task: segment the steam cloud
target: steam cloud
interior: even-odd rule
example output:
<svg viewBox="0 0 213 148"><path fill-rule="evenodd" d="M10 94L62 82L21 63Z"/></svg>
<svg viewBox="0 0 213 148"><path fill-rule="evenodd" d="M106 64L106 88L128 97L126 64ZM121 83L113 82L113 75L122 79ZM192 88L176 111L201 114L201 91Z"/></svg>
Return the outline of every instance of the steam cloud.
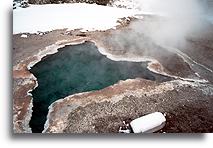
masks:
<svg viewBox="0 0 213 148"><path fill-rule="evenodd" d="M178 44L184 44L186 38L194 34L199 34L205 27L206 23L203 19L206 13L206 9L205 5L207 1L199 0L134 0L136 8L140 10L144 14L152 16L156 16L156 17L147 21L140 21L132 23L130 27L132 32L127 34L123 33L119 33L115 34L112 40L116 41L120 49L124 49L128 45L130 49L137 48L140 46L146 46L147 50L150 46L144 43L144 36L145 36L152 40L154 43L167 46L178 46Z"/></svg>
<svg viewBox="0 0 213 148"><path fill-rule="evenodd" d="M144 0L140 1L142 11L149 11L157 15L161 15L166 17L169 19L160 21L150 24L150 28L146 28L148 31L149 36L155 41L162 44L171 44L171 45L175 44L175 45L179 43L184 40L186 36L195 31L202 26L202 22L200 18L204 13L204 8L203 10L202 3L198 0Z"/></svg>

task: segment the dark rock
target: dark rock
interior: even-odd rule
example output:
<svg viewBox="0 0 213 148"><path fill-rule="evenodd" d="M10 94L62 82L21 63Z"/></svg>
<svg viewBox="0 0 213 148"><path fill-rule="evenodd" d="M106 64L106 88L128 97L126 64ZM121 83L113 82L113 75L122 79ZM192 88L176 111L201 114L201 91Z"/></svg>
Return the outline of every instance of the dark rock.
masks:
<svg viewBox="0 0 213 148"><path fill-rule="evenodd" d="M88 3L90 4L95 3L99 5L105 5L109 4L112 0L29 0L29 3L32 4L52 4L67 3Z"/></svg>

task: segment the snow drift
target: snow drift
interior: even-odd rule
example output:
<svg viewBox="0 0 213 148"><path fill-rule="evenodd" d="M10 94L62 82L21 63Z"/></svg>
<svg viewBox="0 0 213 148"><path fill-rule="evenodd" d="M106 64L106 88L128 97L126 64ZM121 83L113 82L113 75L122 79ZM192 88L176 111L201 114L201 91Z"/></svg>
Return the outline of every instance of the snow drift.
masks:
<svg viewBox="0 0 213 148"><path fill-rule="evenodd" d="M62 29L66 28L71 30L76 29L80 29L92 31L95 30L106 30L114 27L118 25L117 19L135 15L135 11L122 8L117 8L105 6L102 6L94 4L83 4L78 3L74 4L58 4L36 5L31 5L27 8L18 8L13 11L13 34L24 33L28 32L31 33L35 33L39 31L43 32L58 29Z"/></svg>

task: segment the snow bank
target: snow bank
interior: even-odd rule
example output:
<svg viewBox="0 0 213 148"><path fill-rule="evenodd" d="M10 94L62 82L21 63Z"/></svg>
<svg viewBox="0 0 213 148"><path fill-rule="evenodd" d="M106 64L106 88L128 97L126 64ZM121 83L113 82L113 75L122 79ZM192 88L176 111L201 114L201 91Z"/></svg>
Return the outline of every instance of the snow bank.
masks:
<svg viewBox="0 0 213 148"><path fill-rule="evenodd" d="M136 119L131 122L130 124L132 128L134 133L152 133L157 131L164 127L166 120L166 119L163 114L159 112L154 112L156 113L152 113Z"/></svg>
<svg viewBox="0 0 213 148"><path fill-rule="evenodd" d="M74 4L58 4L36 5L31 5L27 8L21 8L13 10L13 34L24 33L28 32L31 33L35 33L39 31L43 32L58 29L62 29L66 28L70 30L77 29L87 30L91 31L96 30L106 30L114 27L118 25L117 19L125 17L132 16L137 12L134 10L130 10L122 8L117 8L106 6L102 6L94 4L88 4L76 3Z"/></svg>
<svg viewBox="0 0 213 148"><path fill-rule="evenodd" d="M22 34L21 36L22 38L26 38L29 37L25 34Z"/></svg>
<svg viewBox="0 0 213 148"><path fill-rule="evenodd" d="M181 15L182 16L194 16L202 14L204 9L211 9L213 4L212 0L115 0L114 2L113 0L112 6L119 7L123 7L131 9L135 9L139 10L141 14L155 15L162 16L172 17ZM204 3L208 3L207 4L209 8L205 8Z"/></svg>

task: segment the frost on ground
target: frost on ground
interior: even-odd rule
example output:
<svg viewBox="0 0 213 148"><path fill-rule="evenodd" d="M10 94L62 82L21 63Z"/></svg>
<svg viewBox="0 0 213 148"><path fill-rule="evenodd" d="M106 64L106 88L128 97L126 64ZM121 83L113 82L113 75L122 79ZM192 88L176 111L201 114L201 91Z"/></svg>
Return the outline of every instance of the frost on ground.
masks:
<svg viewBox="0 0 213 148"><path fill-rule="evenodd" d="M36 5L31 5L27 8L18 8L13 11L13 34L24 33L28 32L31 33L35 33L39 31L44 32L53 30L58 29L62 29L66 28L70 30L78 29L82 29L84 31L102 30L106 30L114 27L120 24L116 21L120 18L135 16L136 11L122 8L117 8L106 6L102 6L94 4L84 4L76 3L74 4L58 4Z"/></svg>

